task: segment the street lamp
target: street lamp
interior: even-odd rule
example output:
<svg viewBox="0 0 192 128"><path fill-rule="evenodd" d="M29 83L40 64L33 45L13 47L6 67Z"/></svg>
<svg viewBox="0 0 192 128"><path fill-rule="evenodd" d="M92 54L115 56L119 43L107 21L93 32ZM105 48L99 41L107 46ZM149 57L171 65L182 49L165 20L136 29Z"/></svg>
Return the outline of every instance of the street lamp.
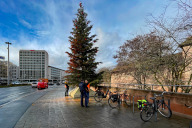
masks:
<svg viewBox="0 0 192 128"><path fill-rule="evenodd" d="M11 43L7 42L4 43L8 44L8 49L7 47L8 51L8 57L7 70L7 85L9 85L9 43L11 46Z"/></svg>

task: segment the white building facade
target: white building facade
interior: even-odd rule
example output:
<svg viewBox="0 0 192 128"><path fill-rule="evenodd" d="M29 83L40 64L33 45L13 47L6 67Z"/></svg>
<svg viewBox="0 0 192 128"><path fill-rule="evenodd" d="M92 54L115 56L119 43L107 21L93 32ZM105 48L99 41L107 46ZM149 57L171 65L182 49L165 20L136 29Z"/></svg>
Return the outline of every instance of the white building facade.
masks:
<svg viewBox="0 0 192 128"><path fill-rule="evenodd" d="M10 67L10 80L13 81L18 81L19 79L19 67L14 64L11 64Z"/></svg>
<svg viewBox="0 0 192 128"><path fill-rule="evenodd" d="M60 69L55 67L49 66L48 67L48 77L49 81L53 83L60 82L64 81L65 78L63 77L66 75L65 70Z"/></svg>
<svg viewBox="0 0 192 128"><path fill-rule="evenodd" d="M14 64L11 62L9 62L9 76L9 80L12 81L17 81L19 78L19 67ZM8 78L7 71L7 64L8 62L6 61L4 61L0 60L0 78L1 82L2 80L7 82L7 76Z"/></svg>
<svg viewBox="0 0 192 128"><path fill-rule="evenodd" d="M19 53L19 67L20 81L36 81L41 78L48 78L48 66L49 58L48 53L44 50L20 50Z"/></svg>

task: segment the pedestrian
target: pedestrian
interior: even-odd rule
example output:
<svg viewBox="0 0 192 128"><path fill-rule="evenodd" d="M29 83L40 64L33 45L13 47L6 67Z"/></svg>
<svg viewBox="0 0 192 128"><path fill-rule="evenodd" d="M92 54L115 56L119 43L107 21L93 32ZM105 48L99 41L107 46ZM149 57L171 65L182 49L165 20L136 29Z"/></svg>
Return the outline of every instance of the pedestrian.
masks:
<svg viewBox="0 0 192 128"><path fill-rule="evenodd" d="M65 88L66 88L65 92L65 96L68 96L69 84L68 86L67 82L65 82Z"/></svg>
<svg viewBox="0 0 192 128"><path fill-rule="evenodd" d="M84 99L88 101L86 102L89 103L89 96L90 88L90 84L87 79L86 81L85 79L86 89L86 98L88 99Z"/></svg>
<svg viewBox="0 0 192 128"><path fill-rule="evenodd" d="M81 80L80 85L79 83L79 87L81 94L81 107L84 107L83 103L83 99L85 96L85 107L88 107L88 105L86 93L87 88L85 82L84 84L84 80Z"/></svg>

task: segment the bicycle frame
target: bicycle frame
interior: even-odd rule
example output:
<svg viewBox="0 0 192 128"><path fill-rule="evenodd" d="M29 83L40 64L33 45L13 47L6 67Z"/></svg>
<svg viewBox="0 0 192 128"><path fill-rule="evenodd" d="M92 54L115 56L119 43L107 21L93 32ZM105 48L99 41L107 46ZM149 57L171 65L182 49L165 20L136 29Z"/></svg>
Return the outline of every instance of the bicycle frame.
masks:
<svg viewBox="0 0 192 128"><path fill-rule="evenodd" d="M102 98L106 98L109 92L109 95L111 93L108 88L106 94L104 94L104 92L99 89L96 91L96 92L101 95L102 95Z"/></svg>

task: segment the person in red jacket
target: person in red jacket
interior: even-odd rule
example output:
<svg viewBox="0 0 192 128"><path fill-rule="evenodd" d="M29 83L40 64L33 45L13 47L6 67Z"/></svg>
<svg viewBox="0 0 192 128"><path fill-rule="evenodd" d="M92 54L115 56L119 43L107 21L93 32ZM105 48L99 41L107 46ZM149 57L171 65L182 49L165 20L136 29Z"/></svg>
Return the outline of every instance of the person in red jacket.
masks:
<svg viewBox="0 0 192 128"><path fill-rule="evenodd" d="M89 96L90 88L90 84L87 79L86 81L85 79L86 89L86 99L88 104L89 102Z"/></svg>

